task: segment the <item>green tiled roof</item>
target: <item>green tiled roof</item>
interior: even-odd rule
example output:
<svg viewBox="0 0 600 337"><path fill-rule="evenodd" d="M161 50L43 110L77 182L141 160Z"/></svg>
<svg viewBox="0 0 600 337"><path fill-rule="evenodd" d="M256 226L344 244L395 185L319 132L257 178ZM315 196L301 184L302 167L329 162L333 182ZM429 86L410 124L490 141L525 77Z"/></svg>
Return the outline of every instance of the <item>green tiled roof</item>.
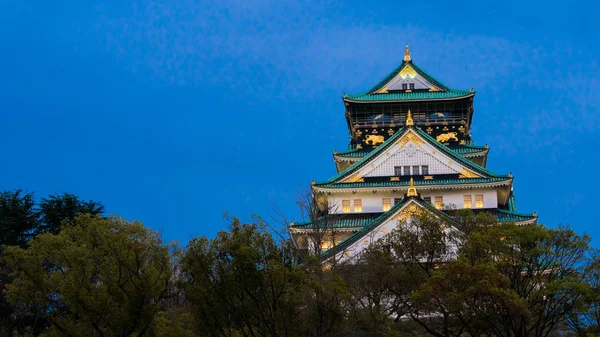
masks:
<svg viewBox="0 0 600 337"><path fill-rule="evenodd" d="M517 211L516 198L514 194L512 192L508 200L508 211L515 212Z"/></svg>
<svg viewBox="0 0 600 337"><path fill-rule="evenodd" d="M520 222L533 220L537 218L537 217L532 214L522 214L514 212L504 210L500 209L497 209L497 211L496 215L498 219L499 222Z"/></svg>
<svg viewBox="0 0 600 337"><path fill-rule="evenodd" d="M353 95L348 95L344 97L345 100L364 101L385 101L408 100L441 99L448 99L453 98L466 97L473 94L475 93L467 90L457 90L451 89L435 79L410 61L410 66L420 75L432 84L443 90L444 91L419 91L409 92L387 93L376 94L375 92L379 90L387 83L391 80L408 64L405 60L402 64L393 71L385 78L367 92L365 93Z"/></svg>
<svg viewBox="0 0 600 337"><path fill-rule="evenodd" d="M346 228L363 227L369 224L383 213L345 213L343 214L333 214L317 219L317 222L319 222L322 228ZM297 223L291 226L292 228L303 229L310 229L314 225L310 222L306 222L302 223Z"/></svg>
<svg viewBox="0 0 600 337"><path fill-rule="evenodd" d="M366 149L354 149L352 150L351 150L343 152L339 152L335 154L335 156L348 157L363 157L369 154L372 150Z"/></svg>
<svg viewBox="0 0 600 337"><path fill-rule="evenodd" d="M456 147L449 148L449 149L459 154L467 154L481 152L488 150L485 146L463 145L459 145ZM363 149L354 149L347 151L343 152L339 152L334 155L342 157L358 158L363 157L370 153L373 150Z"/></svg>
<svg viewBox="0 0 600 337"><path fill-rule="evenodd" d="M318 185L332 183L343 178L348 176L368 163L370 159L376 156L380 153L386 150L399 138L403 135L410 129L412 129L440 151L470 169L481 174L491 177L497 177L508 178L505 176L496 174L486 169L463 157L442 144L440 143L418 127L414 126L405 126L397 131L394 135L390 137L383 143L361 159L343 171L324 182L317 184Z"/></svg>
<svg viewBox="0 0 600 337"><path fill-rule="evenodd" d="M440 91L436 92L427 91L419 92L403 92L393 93L371 94L347 95L344 99L354 101L387 101L410 100L419 100L442 99L447 99L465 97L473 94L473 92L467 91L459 91L454 90L447 92Z"/></svg>
<svg viewBox="0 0 600 337"><path fill-rule="evenodd" d="M339 214L330 215L330 223L322 222L329 228L361 228L369 225L376 219L384 214L383 211L379 213L361 213ZM498 222L516 222L529 221L535 219L536 216L529 214L521 214L500 209L477 209L475 211L488 212L495 216ZM304 229L309 229L313 226L309 221L304 223L298 223L292 226L293 228ZM442 212L452 218L452 212L442 210ZM321 221L323 217L318 220Z"/></svg>
<svg viewBox="0 0 600 337"><path fill-rule="evenodd" d="M470 178L448 179L417 180L414 180L415 186L450 185L471 184L477 184L509 181L513 178L507 177L492 177L488 178ZM316 187L327 188L356 188L379 187L401 187L409 185L409 181L381 181L377 182L365 182L343 183L329 183L315 184Z"/></svg>
<svg viewBox="0 0 600 337"><path fill-rule="evenodd" d="M459 154L465 154L481 152L488 150L485 146L462 145L461 145L457 146L459 147L454 147L449 149Z"/></svg>

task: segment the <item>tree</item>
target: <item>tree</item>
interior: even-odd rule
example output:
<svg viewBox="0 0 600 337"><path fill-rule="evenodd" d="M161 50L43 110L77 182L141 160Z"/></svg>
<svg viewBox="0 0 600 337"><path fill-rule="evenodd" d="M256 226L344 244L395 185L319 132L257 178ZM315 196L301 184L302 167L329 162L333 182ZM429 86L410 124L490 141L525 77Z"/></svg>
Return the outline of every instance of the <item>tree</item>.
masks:
<svg viewBox="0 0 600 337"><path fill-rule="evenodd" d="M575 310L567 315L567 319L569 323L571 330L579 336L585 337L590 336L600 336L600 257L596 254L591 260L585 271L585 277L584 281L586 286L586 290L583 295L583 299Z"/></svg>
<svg viewBox="0 0 600 337"><path fill-rule="evenodd" d="M363 291L357 300L368 299L374 294L391 294L385 304L400 323L406 320L416 322L430 335L441 337L469 335L521 336L545 337L556 331L565 329L568 315L578 308L587 289L583 281L586 257L589 252L589 236L579 235L567 228L549 229L539 225L518 226L513 224L498 225L492 216L484 213L452 212L454 221L424 213L418 214L372 247L363 259L371 270L384 270L383 276L377 280L389 280L386 285L371 281L369 291Z"/></svg>
<svg viewBox="0 0 600 337"><path fill-rule="evenodd" d="M162 242L158 234L146 228L139 222L128 222L118 218L100 218L87 214L64 223L62 231L58 234L44 233L31 240L27 249L15 246L7 248L4 256L14 281L6 287L7 298L13 303L31 303L43 309L51 324L49 336L141 336L148 335L154 317L158 310L159 301L164 297L173 278L174 270L171 260L170 246Z"/></svg>
<svg viewBox="0 0 600 337"><path fill-rule="evenodd" d="M78 196L68 193L49 195L48 198L43 198L39 206L40 210L39 209L40 218L43 224L45 231L55 234L59 232L63 221L74 218L80 214L86 214L99 215L104 212L104 207L100 202L80 200Z"/></svg>
<svg viewBox="0 0 600 337"><path fill-rule="evenodd" d="M21 190L8 191L0 192L0 253L2 253L6 246L17 246L24 247L29 239L39 232L39 220L35 208L35 202L33 193L25 193ZM8 336L16 326L34 325L35 317L29 315L16 315L15 307L8 303L4 295L4 290L5 286L10 280L5 264L0 261L0 336ZM18 320L10 318L14 316L18 316Z"/></svg>
<svg viewBox="0 0 600 337"><path fill-rule="evenodd" d="M299 270L293 269L293 253L290 246L279 247L261 224L243 224L234 217L229 232L222 231L212 240L202 237L191 240L182 260L183 286L198 324L199 333L204 336L287 336L290 331L298 328L292 318L295 318L296 287L302 287L302 275Z"/></svg>
<svg viewBox="0 0 600 337"><path fill-rule="evenodd" d="M521 226L510 224L499 226L489 228L487 232L489 237L502 236L501 244L497 242L494 253L496 269L510 280L509 288L521 298L527 308L527 313L518 317L506 316L495 333L501 336L528 336L543 337L548 336L558 329L566 330L566 317L577 308L585 292L584 274L586 258L590 250L590 236L580 235L565 227L550 229L537 224Z"/></svg>
<svg viewBox="0 0 600 337"><path fill-rule="evenodd" d="M24 246L29 238L36 234L39 229L39 220L35 208L35 201L33 193L25 193L21 190L8 191L0 192L0 253L1 251L1 246Z"/></svg>

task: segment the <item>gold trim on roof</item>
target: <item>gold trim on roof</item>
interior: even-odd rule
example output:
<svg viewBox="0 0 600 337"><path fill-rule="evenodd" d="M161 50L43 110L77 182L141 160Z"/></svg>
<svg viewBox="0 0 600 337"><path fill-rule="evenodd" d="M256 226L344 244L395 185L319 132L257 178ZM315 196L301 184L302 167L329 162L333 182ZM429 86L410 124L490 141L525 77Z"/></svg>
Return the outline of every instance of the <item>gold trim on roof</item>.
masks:
<svg viewBox="0 0 600 337"><path fill-rule="evenodd" d="M341 182L344 183L351 183L360 182L364 182L364 180L362 176L361 177L359 173L355 173L346 179Z"/></svg>
<svg viewBox="0 0 600 337"><path fill-rule="evenodd" d="M410 180L409 189L408 187L407 196L409 197L413 196L417 196L417 192L415 187L413 178L411 176Z"/></svg>
<svg viewBox="0 0 600 337"><path fill-rule="evenodd" d="M408 144L409 142L413 142L414 143L418 146L420 147L423 142L420 138L415 135L412 130L409 130L409 132L400 138L397 142L401 148Z"/></svg>
<svg viewBox="0 0 600 337"><path fill-rule="evenodd" d="M411 62L410 50L409 49L408 43L407 42L405 49L404 61L407 62Z"/></svg>
<svg viewBox="0 0 600 337"><path fill-rule="evenodd" d="M414 124L414 120L413 122L412 115L410 109L409 109L407 114L406 125L407 126L413 126Z"/></svg>
<svg viewBox="0 0 600 337"><path fill-rule="evenodd" d="M459 178L479 178L482 177L472 172L465 169L463 169L459 174Z"/></svg>

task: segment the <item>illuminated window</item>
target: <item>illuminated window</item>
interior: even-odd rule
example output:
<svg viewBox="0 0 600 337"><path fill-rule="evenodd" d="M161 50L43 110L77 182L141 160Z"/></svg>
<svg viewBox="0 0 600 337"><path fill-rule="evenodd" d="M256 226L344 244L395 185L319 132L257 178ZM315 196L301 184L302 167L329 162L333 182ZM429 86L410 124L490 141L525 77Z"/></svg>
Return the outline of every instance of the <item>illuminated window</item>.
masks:
<svg viewBox="0 0 600 337"><path fill-rule="evenodd" d="M435 203L435 207L438 209L441 209L443 206L443 196L435 196L434 199Z"/></svg>
<svg viewBox="0 0 600 337"><path fill-rule="evenodd" d="M420 166L413 166L412 169L412 174L415 175L419 175L420 173Z"/></svg>
<svg viewBox="0 0 600 337"><path fill-rule="evenodd" d="M472 196L470 195L464 195L464 208L472 208Z"/></svg>
<svg viewBox="0 0 600 337"><path fill-rule="evenodd" d="M480 208L482 208L484 203L483 200L483 195L475 195L475 207Z"/></svg>
<svg viewBox="0 0 600 337"><path fill-rule="evenodd" d="M421 165L421 174L423 175L427 175L429 174L428 167L427 165L423 165L422 167Z"/></svg>
<svg viewBox="0 0 600 337"><path fill-rule="evenodd" d="M391 198L383 198L382 201L382 207L383 211L388 211L391 207Z"/></svg>
<svg viewBox="0 0 600 337"><path fill-rule="evenodd" d="M410 170L410 166L404 166L403 171L403 175L411 175Z"/></svg>
<svg viewBox="0 0 600 337"><path fill-rule="evenodd" d="M336 238L335 240L330 238L331 239L323 239L321 242L321 249L327 250L332 248L336 245L337 245L339 241Z"/></svg>
<svg viewBox="0 0 600 337"><path fill-rule="evenodd" d="M342 212L345 213L350 213L350 200L342 200Z"/></svg>
<svg viewBox="0 0 600 337"><path fill-rule="evenodd" d="M354 212L362 212L362 200L360 199L354 199Z"/></svg>
<svg viewBox="0 0 600 337"><path fill-rule="evenodd" d="M395 166L394 169L395 176L401 176L402 174L402 167L400 166Z"/></svg>

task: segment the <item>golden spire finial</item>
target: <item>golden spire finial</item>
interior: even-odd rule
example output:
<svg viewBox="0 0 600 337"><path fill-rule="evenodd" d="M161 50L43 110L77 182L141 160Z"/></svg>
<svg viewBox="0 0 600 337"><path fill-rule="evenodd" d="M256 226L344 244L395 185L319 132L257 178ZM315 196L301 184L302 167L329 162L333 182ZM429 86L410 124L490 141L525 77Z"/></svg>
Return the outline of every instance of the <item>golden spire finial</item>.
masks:
<svg viewBox="0 0 600 337"><path fill-rule="evenodd" d="M407 197L416 196L417 196L417 192L415 187L413 178L411 176L409 187L407 193Z"/></svg>
<svg viewBox="0 0 600 337"><path fill-rule="evenodd" d="M405 49L404 61L407 62L411 62L410 50L409 49L408 43L407 42Z"/></svg>
<svg viewBox="0 0 600 337"><path fill-rule="evenodd" d="M405 125L408 126L413 126L414 124L414 120L413 122L412 115L410 109L408 111Z"/></svg>

